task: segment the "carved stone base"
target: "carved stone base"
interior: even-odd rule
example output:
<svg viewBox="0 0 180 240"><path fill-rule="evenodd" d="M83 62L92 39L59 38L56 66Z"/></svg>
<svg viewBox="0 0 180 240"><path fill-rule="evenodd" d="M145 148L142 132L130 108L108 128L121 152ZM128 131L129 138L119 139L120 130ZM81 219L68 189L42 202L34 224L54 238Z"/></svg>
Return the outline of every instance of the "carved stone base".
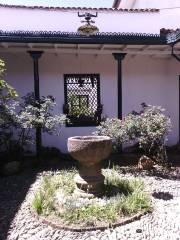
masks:
<svg viewBox="0 0 180 240"><path fill-rule="evenodd" d="M74 194L80 197L89 198L97 197L101 197L103 195L104 191L104 176L101 174L94 176L81 176L77 174L74 179L76 183L76 190L75 188Z"/></svg>
<svg viewBox="0 0 180 240"><path fill-rule="evenodd" d="M99 197L103 195L104 191L104 177L101 172L102 165L101 167L102 160L107 158L111 152L112 148L112 143L110 138L106 136L77 136L68 138L68 150L71 156L79 162L79 175L75 176L76 189L73 193L82 197L89 197L87 198L95 197Z"/></svg>

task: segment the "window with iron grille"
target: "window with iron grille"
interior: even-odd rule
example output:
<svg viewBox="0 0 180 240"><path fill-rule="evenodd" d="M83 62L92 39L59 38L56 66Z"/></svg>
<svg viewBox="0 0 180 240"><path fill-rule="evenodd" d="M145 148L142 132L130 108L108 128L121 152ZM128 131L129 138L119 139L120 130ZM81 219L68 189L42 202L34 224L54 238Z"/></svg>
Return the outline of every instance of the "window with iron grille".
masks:
<svg viewBox="0 0 180 240"><path fill-rule="evenodd" d="M100 102L100 78L99 74L64 74L64 93L65 99L64 108L64 112L70 120L67 124L67 126L95 126L99 124L101 120L102 106Z"/></svg>

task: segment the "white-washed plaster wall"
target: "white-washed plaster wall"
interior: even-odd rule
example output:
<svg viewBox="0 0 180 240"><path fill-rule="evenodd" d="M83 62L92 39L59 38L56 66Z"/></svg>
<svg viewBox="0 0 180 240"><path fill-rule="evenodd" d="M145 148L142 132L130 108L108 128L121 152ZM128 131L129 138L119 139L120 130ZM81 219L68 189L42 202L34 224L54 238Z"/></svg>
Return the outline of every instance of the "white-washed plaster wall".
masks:
<svg viewBox="0 0 180 240"><path fill-rule="evenodd" d="M10 8L6 8L0 7L0 20L1 24L0 29L3 30L14 30L45 31L55 31L76 32L79 26L82 25L81 20L77 15L77 10L68 10L50 10L28 9ZM136 32L159 33L158 19L160 15L158 12L152 13L134 13L106 11L98 11L99 13L98 18L96 18L96 24L100 30L100 32ZM144 16L147 20L147 22L144 21ZM155 24L151 24L154 22Z"/></svg>
<svg viewBox="0 0 180 240"><path fill-rule="evenodd" d="M174 127L170 135L170 138L175 140L174 141L174 142L178 140L179 121L179 116L178 118L179 110L179 105L178 107L179 98L180 96L178 96L180 69L180 64L177 60L173 58L169 63L168 66L168 76L167 74L168 79L166 87L167 89L166 94L167 92L166 98L167 104L170 103L171 103L167 108L171 117L173 124ZM174 137L177 136L177 138Z"/></svg>
<svg viewBox="0 0 180 240"><path fill-rule="evenodd" d="M64 55L57 57L49 54L45 54L41 61L41 66L44 70L40 78L43 79L43 82L47 83L48 87L44 83L43 86L41 80L41 90L43 94L53 93L61 110L64 102L64 96L63 73L100 73L101 81L100 85L101 89L101 100L104 107L104 113L111 117L116 116L117 112L116 110L117 106L117 102L115 93L116 92L116 77L112 75L112 72L116 72L115 67L112 56L102 56L97 58L92 55L79 55L78 59L75 55ZM71 127L69 128L63 128L60 137L52 138L51 136L52 141L63 149L66 149L66 141L69 136L90 134L96 128L90 127ZM45 141L49 138L46 134Z"/></svg>
<svg viewBox="0 0 180 240"><path fill-rule="evenodd" d="M3 53L5 54L0 53L0 58L4 60L6 64L6 73L5 78L8 82L14 86L20 95L21 96L23 96L28 92L32 91L33 89L34 84L33 79L33 68L32 61L29 55L30 54L24 53L26 54L7 53Z"/></svg>
<svg viewBox="0 0 180 240"><path fill-rule="evenodd" d="M137 0L133 1L134 3L132 7L132 0L122 0L122 4L121 2L120 7L125 7L142 8L161 8L159 9L166 8L180 8L180 0L172 0L174 1L170 0ZM126 3L128 2L129 4Z"/></svg>
<svg viewBox="0 0 180 240"><path fill-rule="evenodd" d="M124 115L133 110L138 110L140 103L145 102L154 105L161 105L167 109L167 114L171 117L173 125L173 130L169 138L169 144L175 144L178 140L178 87L179 63L173 59L169 60L153 59L147 56L137 56L134 58L127 56L123 62L123 115ZM110 55L102 55L95 57L92 55L80 55L77 57L71 54L55 56L54 54L44 54L39 62L40 86L41 95L46 95L51 94L56 97L58 108L55 110L62 112L62 106L64 101L63 73L100 73L101 101L104 106L103 113L109 117L113 117L117 116L117 66L114 58ZM7 73L6 80L10 83L17 89L21 96L33 90L33 78L32 61L27 53L19 53L15 54L5 54L0 56L7 62ZM63 151L66 151L66 141L69 136L90 134L96 128L90 127L73 127L67 128L63 127L59 137L46 135L43 135L43 141L44 145L55 146L59 148Z"/></svg>
<svg viewBox="0 0 180 240"><path fill-rule="evenodd" d="M134 59L130 58L124 61L124 65L123 92L123 98L124 100L123 105L123 109L124 115L133 109L138 110L138 105L143 102L152 105L158 105L164 107L166 110L166 115L170 116L172 123L173 127L171 132L169 135L169 144L175 144L178 140L179 119L178 116L178 85L180 70L180 66L178 62L172 58L168 60L148 57L149 56L139 56Z"/></svg>
<svg viewBox="0 0 180 240"><path fill-rule="evenodd" d="M79 26L82 25L81 20L77 15L77 10L47 10L35 9L13 8L8 8L0 7L0 21L1 23L0 30L15 31L21 30L28 31L55 31L76 32ZM180 7L179 9L165 9L159 12L140 12L136 13L131 12L111 11L102 11L98 10L99 15L95 20L100 32L120 32L151 33L155 33L159 34L161 28L179 28Z"/></svg>

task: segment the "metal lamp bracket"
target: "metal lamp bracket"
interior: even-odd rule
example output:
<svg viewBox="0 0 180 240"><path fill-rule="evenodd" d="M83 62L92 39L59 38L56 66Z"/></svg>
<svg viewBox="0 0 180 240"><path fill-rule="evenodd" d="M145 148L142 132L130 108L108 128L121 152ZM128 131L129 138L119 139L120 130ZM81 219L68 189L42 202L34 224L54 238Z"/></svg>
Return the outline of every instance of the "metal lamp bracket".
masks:
<svg viewBox="0 0 180 240"><path fill-rule="evenodd" d="M82 23L86 22L87 24L94 23L96 23L90 19L93 17L97 17L98 15L97 11L96 14L93 14L86 12L84 14L80 14L78 11L78 17L83 17L86 19L80 22L82 22Z"/></svg>

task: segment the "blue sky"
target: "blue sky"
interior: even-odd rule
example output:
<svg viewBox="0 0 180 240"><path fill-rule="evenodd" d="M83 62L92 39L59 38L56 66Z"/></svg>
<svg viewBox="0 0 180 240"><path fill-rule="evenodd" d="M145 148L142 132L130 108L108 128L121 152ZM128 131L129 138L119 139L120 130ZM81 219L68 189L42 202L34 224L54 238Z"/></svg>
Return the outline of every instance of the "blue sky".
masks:
<svg viewBox="0 0 180 240"><path fill-rule="evenodd" d="M112 4L113 0L0 0L0 3L3 4L21 5L28 5L35 6L33 5L46 6L51 6L68 7L79 7L77 6L84 7L112 7Z"/></svg>

